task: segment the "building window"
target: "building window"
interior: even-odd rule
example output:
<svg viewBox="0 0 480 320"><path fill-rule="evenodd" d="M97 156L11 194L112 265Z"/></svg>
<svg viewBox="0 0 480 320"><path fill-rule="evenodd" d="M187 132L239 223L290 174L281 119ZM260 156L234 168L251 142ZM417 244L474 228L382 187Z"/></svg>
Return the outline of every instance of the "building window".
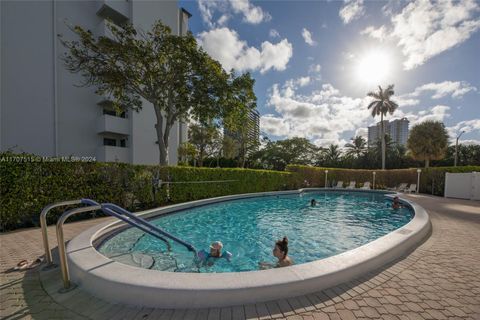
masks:
<svg viewBox="0 0 480 320"><path fill-rule="evenodd" d="M126 139L121 139L120 142L120 147L121 147L125 148L126 146Z"/></svg>
<svg viewBox="0 0 480 320"><path fill-rule="evenodd" d="M127 118L127 114L126 111L122 111L121 113L117 113L116 111L112 109L108 109L104 108L103 111L103 115L109 115L123 118Z"/></svg>
<svg viewBox="0 0 480 320"><path fill-rule="evenodd" d="M106 138L104 138L103 143L106 146L116 146L116 139Z"/></svg>

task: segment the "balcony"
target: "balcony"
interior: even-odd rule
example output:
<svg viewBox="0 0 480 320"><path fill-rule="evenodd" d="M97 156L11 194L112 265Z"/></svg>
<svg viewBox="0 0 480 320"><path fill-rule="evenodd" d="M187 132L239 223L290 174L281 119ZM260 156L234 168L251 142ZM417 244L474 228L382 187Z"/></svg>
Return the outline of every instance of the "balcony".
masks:
<svg viewBox="0 0 480 320"><path fill-rule="evenodd" d="M106 20L102 20L99 24L95 30L95 32L96 36L101 37L101 36L106 37L112 40L115 40L113 34L107 26L107 22Z"/></svg>
<svg viewBox="0 0 480 320"><path fill-rule="evenodd" d="M97 148L96 153L97 161L104 162L118 162L129 163L130 161L129 153L130 149L129 148L113 146L101 146Z"/></svg>
<svg viewBox="0 0 480 320"><path fill-rule="evenodd" d="M113 21L117 25L121 26L127 22L128 22L130 14L130 5L128 1L124 0L104 0L98 2L100 3L98 8L97 15L105 19L109 19Z"/></svg>
<svg viewBox="0 0 480 320"><path fill-rule="evenodd" d="M130 127L128 119L114 116L105 114L101 116L98 120L97 127L97 132L101 134L106 133L111 133L115 134L128 136L130 133Z"/></svg>

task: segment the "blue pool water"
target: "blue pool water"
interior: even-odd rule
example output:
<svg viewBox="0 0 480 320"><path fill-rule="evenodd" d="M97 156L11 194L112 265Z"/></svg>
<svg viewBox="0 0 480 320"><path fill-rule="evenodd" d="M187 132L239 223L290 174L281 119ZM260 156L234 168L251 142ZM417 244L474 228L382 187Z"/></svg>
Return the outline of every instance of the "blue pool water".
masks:
<svg viewBox="0 0 480 320"><path fill-rule="evenodd" d="M272 251L275 241L286 235L289 239L289 254L296 264L306 263L332 256L368 243L408 223L413 217L413 211L408 208L393 210L383 194L339 191L340 192L310 192L302 194L261 197L228 201L187 210L157 218L151 221L156 225L184 240L191 243L198 249L208 249L211 242L218 240L223 242L224 248L234 255L230 262L218 258L212 266L197 266L193 261L193 254L182 246L172 242L170 251L164 243L134 228L130 228L111 237L102 243L98 249L104 255L120 262L157 270L177 272L234 272L258 270L260 262L276 263ZM318 202L317 207L310 207L310 201L314 197Z"/></svg>

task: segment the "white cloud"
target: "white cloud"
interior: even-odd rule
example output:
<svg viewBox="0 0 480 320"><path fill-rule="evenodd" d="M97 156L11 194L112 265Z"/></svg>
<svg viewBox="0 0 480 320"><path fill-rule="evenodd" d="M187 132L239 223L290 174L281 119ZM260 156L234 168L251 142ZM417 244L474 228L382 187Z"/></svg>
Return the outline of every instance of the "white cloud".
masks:
<svg viewBox="0 0 480 320"><path fill-rule="evenodd" d="M480 119L471 119L473 120L468 120L459 122L455 125L447 128L451 137L454 138L463 131L466 133L468 133L480 131Z"/></svg>
<svg viewBox="0 0 480 320"><path fill-rule="evenodd" d="M421 102L417 99L411 98L411 96L407 94L408 95L401 95L394 97L393 101L395 101L399 106L400 107L415 106L419 104Z"/></svg>
<svg viewBox="0 0 480 320"><path fill-rule="evenodd" d="M312 73L319 73L321 70L321 65L319 64L314 64L309 66L309 72Z"/></svg>
<svg viewBox="0 0 480 320"><path fill-rule="evenodd" d="M203 22L210 28L217 28L223 26L225 26L232 14L242 14L244 22L252 24L258 24L262 22L271 20L271 17L269 13L264 11L261 7L252 5L248 0L210 1L212 0L198 0L198 6ZM216 22L214 17L218 11L221 15L220 17Z"/></svg>
<svg viewBox="0 0 480 320"><path fill-rule="evenodd" d="M364 15L365 11L363 4L363 0L347 0L345 5L340 9L339 14L339 15L343 21L344 24L347 24L359 18Z"/></svg>
<svg viewBox="0 0 480 320"><path fill-rule="evenodd" d="M263 21L267 21L271 20L271 16L268 12L264 12L261 7L252 5L248 0L229 0L230 3L234 12L243 14L243 21L249 23L254 24L258 24Z"/></svg>
<svg viewBox="0 0 480 320"><path fill-rule="evenodd" d="M317 45L317 41L316 43L312 38L312 35L310 31L305 28L303 28L302 31L302 36L304 40L308 45L313 46Z"/></svg>
<svg viewBox="0 0 480 320"><path fill-rule="evenodd" d="M308 95L301 95L296 92L296 84L298 79L293 79L288 81L281 87L276 83L269 92L267 104L275 110L280 115L276 116L268 115L268 127L261 127L266 133L284 137L291 137L298 136L310 139L315 143L323 146L335 143L343 146L346 141L340 136L349 131L353 131L360 127L365 127L370 119L370 114L366 109L369 99L367 98L354 98L341 95L339 91L330 84L323 84L321 89L313 91ZM275 124L271 117L275 117ZM280 130L276 129L279 127L283 128Z"/></svg>
<svg viewBox="0 0 480 320"><path fill-rule="evenodd" d="M469 83L465 81L442 81L444 82L434 83L434 82L425 84L420 86L416 88L413 92L401 95L395 97L395 101L401 106L411 106L418 105L419 103L418 97L423 94L427 92L431 92L432 94L430 98L434 99L438 99L443 98L447 96L451 96L453 98L461 98L469 92L473 91L477 91L477 88L473 86Z"/></svg>
<svg viewBox="0 0 480 320"><path fill-rule="evenodd" d="M368 137L368 129L366 128L359 128L355 131L355 135L353 136L360 136L366 139L367 141Z"/></svg>
<svg viewBox="0 0 480 320"><path fill-rule="evenodd" d="M415 89L413 96L417 96L426 91L433 91L432 99L437 99L442 98L450 94L454 98L460 98L465 94L471 91L476 91L477 88L464 81L455 81L457 82L449 81L444 81L440 83L431 83L425 84Z"/></svg>
<svg viewBox="0 0 480 320"><path fill-rule="evenodd" d="M234 69L240 71L253 70L259 70L264 73L271 69L279 71L285 70L293 52L293 46L286 38L275 44L268 41L263 42L260 49L253 47L249 47L246 41L240 40L238 34L233 30L224 27L202 32L198 36L198 42L213 58L219 61L226 70Z"/></svg>
<svg viewBox="0 0 480 320"><path fill-rule="evenodd" d="M426 111L427 110L421 111L417 114L412 114L412 113L405 115L410 121L411 126L427 121L436 121L445 122L443 121L451 115L447 112L450 110L450 107L443 105L437 105Z"/></svg>
<svg viewBox="0 0 480 320"><path fill-rule="evenodd" d="M466 139L464 140L459 140L459 144L466 145L480 145L480 140L470 139Z"/></svg>
<svg viewBox="0 0 480 320"><path fill-rule="evenodd" d="M223 14L218 20L218 22L217 22L219 26L225 26L230 18L231 17L227 14Z"/></svg>
<svg viewBox="0 0 480 320"><path fill-rule="evenodd" d="M429 83L422 85L418 87L412 92L396 96L392 99L401 107L416 106L420 104L419 96L425 93L429 93L433 94L428 98L434 99L438 99L443 98L447 96L454 98L461 98L467 93L473 91L477 91L477 88L465 81L445 81L437 83Z"/></svg>
<svg viewBox="0 0 480 320"><path fill-rule="evenodd" d="M378 28L374 28L373 26L369 26L360 32L362 34L367 35L371 37L379 40L382 41L386 39L388 34L387 33L387 28L384 26L382 26Z"/></svg>
<svg viewBox="0 0 480 320"><path fill-rule="evenodd" d="M308 76L304 76L306 77L302 77L295 79L291 79L286 82L284 87L287 88L296 89L296 88L305 86L311 83L311 78Z"/></svg>
<svg viewBox="0 0 480 320"><path fill-rule="evenodd" d="M379 37L386 34L388 38L394 39L398 46L402 48L402 52L406 59L403 64L405 70L409 70L421 65L431 58L466 41L475 32L480 29L480 20L477 14L480 10L478 3L474 0L444 1L417 0L406 5L400 13L396 14L391 13L391 28L383 26L377 29L370 27L364 30L364 33L374 37Z"/></svg>
<svg viewBox="0 0 480 320"><path fill-rule="evenodd" d="M269 134L277 136L282 136L286 133L284 132L289 132L289 127L285 120L283 118L277 117L271 114L266 114L268 115L262 115L260 118L260 125L261 129Z"/></svg>
<svg viewBox="0 0 480 320"><path fill-rule="evenodd" d="M280 35L276 29L272 29L269 31L269 35L271 38L275 38L280 37Z"/></svg>

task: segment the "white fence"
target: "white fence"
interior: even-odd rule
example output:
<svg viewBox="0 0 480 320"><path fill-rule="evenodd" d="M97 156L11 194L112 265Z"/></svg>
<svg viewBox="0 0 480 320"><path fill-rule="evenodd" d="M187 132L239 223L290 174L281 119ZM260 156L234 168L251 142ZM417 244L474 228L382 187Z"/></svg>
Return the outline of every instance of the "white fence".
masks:
<svg viewBox="0 0 480 320"><path fill-rule="evenodd" d="M471 173L446 173L445 182L445 190L444 197L467 199L476 200L480 200L480 172L473 172Z"/></svg>

